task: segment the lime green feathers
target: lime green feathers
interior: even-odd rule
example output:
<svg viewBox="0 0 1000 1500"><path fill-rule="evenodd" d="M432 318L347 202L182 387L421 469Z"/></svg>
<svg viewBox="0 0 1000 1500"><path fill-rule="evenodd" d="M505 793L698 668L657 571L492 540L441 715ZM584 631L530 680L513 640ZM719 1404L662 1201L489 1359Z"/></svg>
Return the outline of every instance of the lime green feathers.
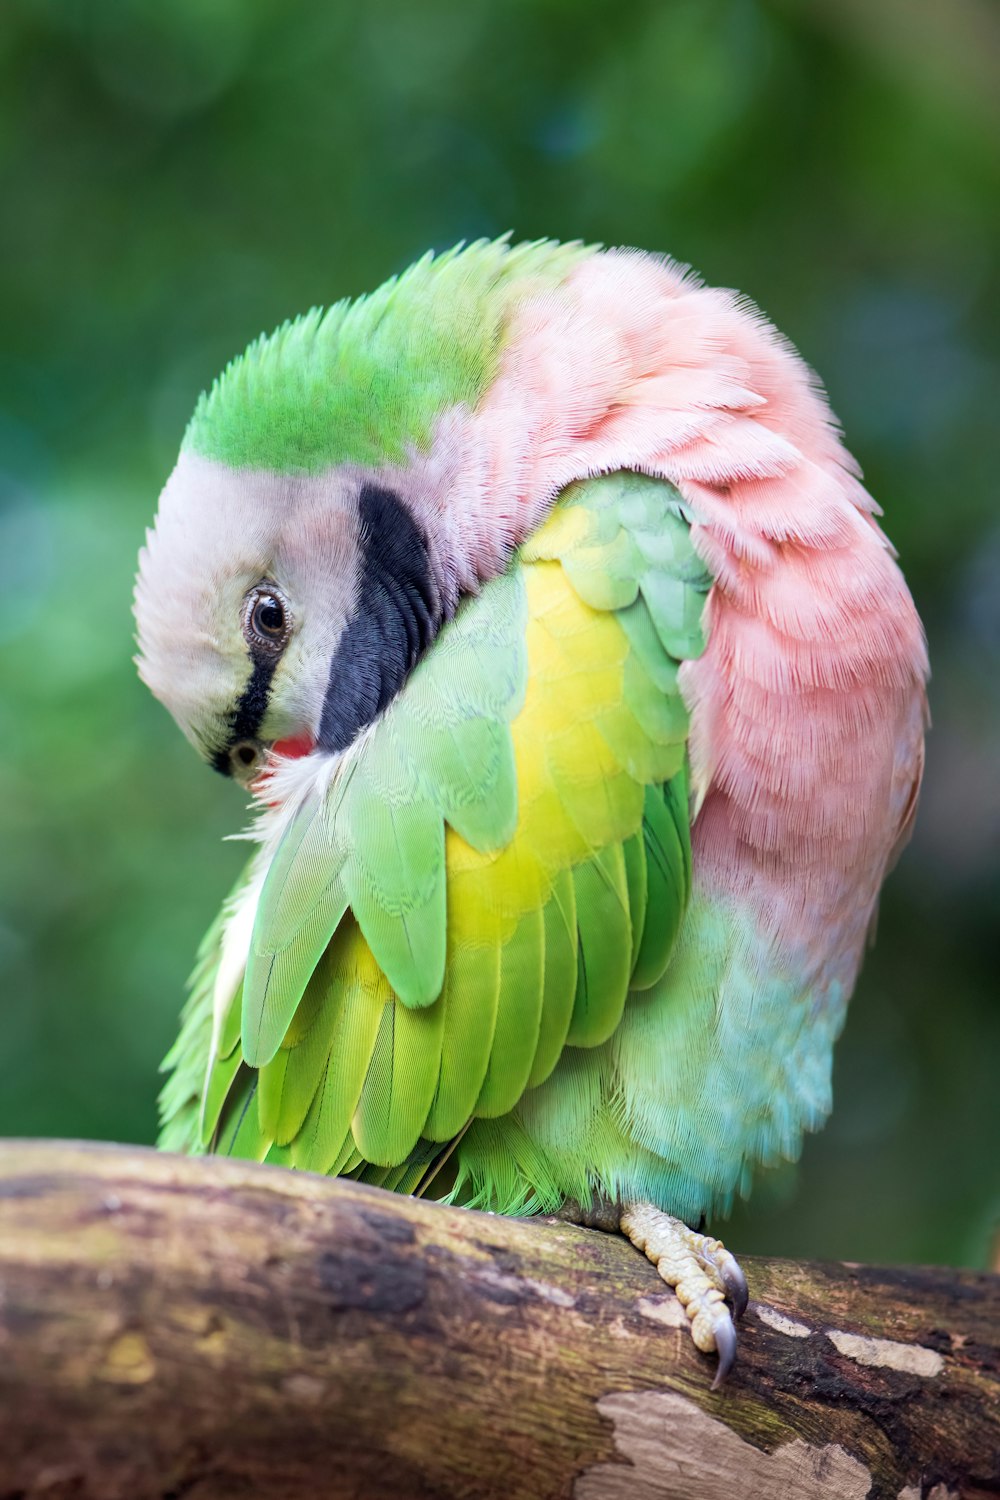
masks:
<svg viewBox="0 0 1000 1500"><path fill-rule="evenodd" d="M678 661L701 650L701 613L710 579L694 553L680 500L668 484L619 473L572 486L504 573L462 604L384 715L303 799L273 853L259 899L243 989L220 1016L206 1082L192 1077L192 1058L209 1048L213 933L207 943L164 1098L170 1142L185 1143L185 1098L203 1093L202 1143L321 1171L349 1171L412 1190L443 1145L461 1136L453 1164L459 1194L513 1212L526 1206L523 1172L510 1166L512 1130L525 1160L538 1154L539 1201L551 1202L580 1184L559 1179L545 1132L569 1130L595 1075L573 1059L601 1055L637 991L655 984L669 962L691 887L686 760L687 717L678 688Z"/></svg>
<svg viewBox="0 0 1000 1500"><path fill-rule="evenodd" d="M235 467L250 467L285 473L315 473L336 463L382 464L388 459L403 460L410 445L425 446L438 413L459 403L473 408L495 375L512 300L533 289L556 284L589 251L581 246L542 242L509 248L503 239L424 258L368 296L310 312L257 341L229 366L198 404L185 437L184 448Z"/></svg>
<svg viewBox="0 0 1000 1500"><path fill-rule="evenodd" d="M337 767L325 799L313 794L297 812L274 857L261 894L243 996L243 1050L252 1065L270 1062L280 1045L316 965L348 907L399 1000L408 1007L428 1006L439 996L444 978L447 929L446 918L445 819L475 847L497 850L514 834L517 803L509 725L523 697L525 606L523 584L516 570L499 578L444 631L404 692L390 706L380 722Z"/></svg>

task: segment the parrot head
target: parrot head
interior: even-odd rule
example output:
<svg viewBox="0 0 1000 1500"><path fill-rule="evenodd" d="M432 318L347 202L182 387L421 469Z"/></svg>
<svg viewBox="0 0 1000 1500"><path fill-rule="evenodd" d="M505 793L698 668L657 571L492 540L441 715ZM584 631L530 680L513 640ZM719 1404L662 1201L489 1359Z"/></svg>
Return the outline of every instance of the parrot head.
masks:
<svg viewBox="0 0 1000 1500"><path fill-rule="evenodd" d="M269 748L291 741L332 751L345 748L389 702L464 590L505 561L501 525L472 561L462 555L470 527L448 518L467 511L476 462L469 436L476 404L496 374L510 307L525 291L555 283L581 249L547 243L515 248L496 241L422 261L366 298L309 313L252 344L199 400L141 556L135 598L140 674L208 763L250 785L265 767Z"/></svg>
<svg viewBox="0 0 1000 1500"><path fill-rule="evenodd" d="M210 765L251 785L276 744L341 751L387 706L462 594L504 567L514 541L512 521L493 502L476 410L498 373L513 311L536 292L545 297L591 249L545 241L512 247L500 239L425 258L366 297L307 314L252 344L199 400L141 556L135 596L139 673Z"/></svg>
<svg viewBox="0 0 1000 1500"><path fill-rule="evenodd" d="M384 707L436 627L443 607L425 532L400 492L352 465L335 467L320 476L236 467L185 449L163 491L157 520L141 556L136 593L140 674L209 764L249 786L261 772L273 745L340 750Z"/></svg>

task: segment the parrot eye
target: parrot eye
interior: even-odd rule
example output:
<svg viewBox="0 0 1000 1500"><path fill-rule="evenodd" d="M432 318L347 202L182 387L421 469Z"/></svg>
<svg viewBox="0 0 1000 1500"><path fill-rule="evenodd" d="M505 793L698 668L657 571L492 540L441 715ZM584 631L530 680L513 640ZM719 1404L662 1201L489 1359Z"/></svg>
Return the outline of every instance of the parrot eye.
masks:
<svg viewBox="0 0 1000 1500"><path fill-rule="evenodd" d="M262 646L269 650L279 649L284 645L290 630L290 621L287 609L281 597L271 587L253 590L246 600L243 613L243 632L250 646Z"/></svg>

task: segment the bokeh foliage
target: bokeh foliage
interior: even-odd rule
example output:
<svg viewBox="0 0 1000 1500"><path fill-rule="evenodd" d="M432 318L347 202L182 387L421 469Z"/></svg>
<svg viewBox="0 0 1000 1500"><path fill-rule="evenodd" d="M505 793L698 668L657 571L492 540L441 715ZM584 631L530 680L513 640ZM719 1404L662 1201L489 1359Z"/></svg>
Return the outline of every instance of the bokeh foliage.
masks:
<svg viewBox="0 0 1000 1500"><path fill-rule="evenodd" d="M795 1167L770 1175L727 1231L734 1248L791 1254L982 1263L1000 1211L1000 1119L997 915L1000 892L1000 524L996 502L998 126L998 13L984 0L771 0L373 0L370 4L197 0L6 0L0 20L0 722L4 769L0 813L0 1132L153 1139L158 1062L169 1043L194 946L242 858L222 837L243 822L240 794L206 772L133 675L129 595L135 555L197 393L249 338L308 306L372 287L427 248L502 230L661 248L755 297L822 373L902 558L931 637L935 724L917 836L885 893L879 933L836 1058L834 1120Z"/></svg>

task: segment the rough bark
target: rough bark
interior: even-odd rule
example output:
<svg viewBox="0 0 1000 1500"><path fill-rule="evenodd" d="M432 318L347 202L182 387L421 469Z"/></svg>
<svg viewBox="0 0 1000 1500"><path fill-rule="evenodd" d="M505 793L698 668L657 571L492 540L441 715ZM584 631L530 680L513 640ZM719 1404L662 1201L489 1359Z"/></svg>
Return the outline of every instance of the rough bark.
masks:
<svg viewBox="0 0 1000 1500"><path fill-rule="evenodd" d="M513 1221L406 1199L357 1185L236 1162L180 1159L135 1149L11 1141L0 1146L0 1498L98 1500L313 1497L409 1500L444 1497L700 1500L786 1496L827 1500L1000 1494L1000 1279L983 1274L744 1259L751 1294L734 1375L718 1395L708 1392L714 1367L691 1345L678 1304L643 1258L617 1237L558 1223Z"/></svg>

